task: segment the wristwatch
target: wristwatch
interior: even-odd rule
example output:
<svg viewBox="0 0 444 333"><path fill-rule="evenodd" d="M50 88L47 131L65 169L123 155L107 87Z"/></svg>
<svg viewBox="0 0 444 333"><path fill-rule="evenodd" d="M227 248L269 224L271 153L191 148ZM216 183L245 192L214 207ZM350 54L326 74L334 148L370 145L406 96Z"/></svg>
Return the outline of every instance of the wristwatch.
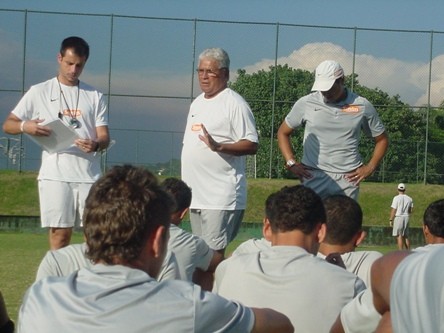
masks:
<svg viewBox="0 0 444 333"><path fill-rule="evenodd" d="M296 163L294 159L290 159L286 161L286 165L285 165L287 169L289 169L295 165L296 165Z"/></svg>

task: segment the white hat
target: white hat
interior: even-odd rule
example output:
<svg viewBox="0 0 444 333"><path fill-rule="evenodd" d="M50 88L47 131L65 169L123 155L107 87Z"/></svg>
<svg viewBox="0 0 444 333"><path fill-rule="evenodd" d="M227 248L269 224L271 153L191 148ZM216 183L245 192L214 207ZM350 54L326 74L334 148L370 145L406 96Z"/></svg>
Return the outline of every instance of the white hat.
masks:
<svg viewBox="0 0 444 333"><path fill-rule="evenodd" d="M311 90L314 91L326 91L330 90L336 80L337 79L344 76L344 72L342 67L338 62L330 60L326 60L319 64L315 72L315 81Z"/></svg>
<svg viewBox="0 0 444 333"><path fill-rule="evenodd" d="M399 183L397 188L399 189L397 190L404 191L406 188L404 183Z"/></svg>

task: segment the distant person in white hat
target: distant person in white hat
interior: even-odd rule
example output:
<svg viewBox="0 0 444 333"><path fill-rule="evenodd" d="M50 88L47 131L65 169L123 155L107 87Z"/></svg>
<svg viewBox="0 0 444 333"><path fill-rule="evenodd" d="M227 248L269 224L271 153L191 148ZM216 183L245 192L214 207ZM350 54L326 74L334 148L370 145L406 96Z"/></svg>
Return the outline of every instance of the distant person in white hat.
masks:
<svg viewBox="0 0 444 333"><path fill-rule="evenodd" d="M408 238L409 224L409 217L413 210L413 201L411 197L405 194L406 188L405 183L399 183L397 189L399 194L395 196L392 201L389 221L391 226L393 226L393 230L392 235L397 238L398 249L401 250L405 249L410 250L410 242Z"/></svg>
<svg viewBox="0 0 444 333"><path fill-rule="evenodd" d="M332 195L339 194L346 195L357 200L359 192L359 184L373 173L386 153L388 146L388 138L384 127L374 107L369 101L346 88L343 68L336 61L326 60L316 68L314 85L311 93L299 99L281 125L277 134L280 150L286 162L285 166L300 179L304 185L313 189L323 198ZM296 161L290 138L293 130L304 126L303 156L300 162ZM359 146L361 131L374 139L375 145L370 161L364 162L359 152Z"/></svg>

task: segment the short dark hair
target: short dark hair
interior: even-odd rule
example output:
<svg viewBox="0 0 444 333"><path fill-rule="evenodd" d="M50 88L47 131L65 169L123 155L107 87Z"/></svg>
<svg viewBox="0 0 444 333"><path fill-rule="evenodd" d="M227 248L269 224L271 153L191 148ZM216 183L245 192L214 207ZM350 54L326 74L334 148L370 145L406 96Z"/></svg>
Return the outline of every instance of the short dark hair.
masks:
<svg viewBox="0 0 444 333"><path fill-rule="evenodd" d="M60 48L60 54L65 57L65 53L67 49L72 49L76 55L80 56L81 57L85 57L86 61L89 57L89 46L87 42L83 39L79 37L75 36L70 36L72 37L65 38L62 42Z"/></svg>
<svg viewBox="0 0 444 333"><path fill-rule="evenodd" d="M103 261L108 264L113 264L123 262L130 262L139 256L146 241L154 230L159 226L164 226L168 228L174 202L170 195L161 188L156 177L149 170L128 165L113 167L93 185L86 200L83 218L84 232L88 247L87 256L94 262Z"/></svg>
<svg viewBox="0 0 444 333"><path fill-rule="evenodd" d="M327 221L326 223L327 229L325 241L333 245L344 245L351 241L354 236L362 229L363 215L360 205L353 199L344 195L333 195L324 199L324 205L326 212Z"/></svg>
<svg viewBox="0 0 444 333"><path fill-rule="evenodd" d="M164 180L161 185L168 193L170 193L175 200L176 206L175 212L182 211L190 207L192 196L191 188L183 181L177 178L171 177Z"/></svg>
<svg viewBox="0 0 444 333"><path fill-rule="evenodd" d="M265 214L269 221L273 232L283 232L295 230L299 230L306 234L312 233L318 223L324 223L326 218L325 211L321 198L313 190L302 185L295 185L297 186L285 187L277 192L270 195L267 199L265 205Z"/></svg>
<svg viewBox="0 0 444 333"><path fill-rule="evenodd" d="M433 236L440 237L444 237L444 199L440 199L431 203L426 209L424 213L423 220L424 225L426 225Z"/></svg>

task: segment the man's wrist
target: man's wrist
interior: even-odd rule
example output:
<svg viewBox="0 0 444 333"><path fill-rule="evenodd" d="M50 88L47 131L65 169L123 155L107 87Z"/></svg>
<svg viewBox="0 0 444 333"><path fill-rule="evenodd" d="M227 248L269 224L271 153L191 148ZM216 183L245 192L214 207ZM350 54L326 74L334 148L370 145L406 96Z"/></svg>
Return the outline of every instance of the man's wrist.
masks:
<svg viewBox="0 0 444 333"><path fill-rule="evenodd" d="M20 124L20 132L23 133L24 133L24 126L26 121L24 119Z"/></svg>
<svg viewBox="0 0 444 333"><path fill-rule="evenodd" d="M288 170L289 169L295 165L296 165L296 161L292 158L288 160L287 159L285 166Z"/></svg>

